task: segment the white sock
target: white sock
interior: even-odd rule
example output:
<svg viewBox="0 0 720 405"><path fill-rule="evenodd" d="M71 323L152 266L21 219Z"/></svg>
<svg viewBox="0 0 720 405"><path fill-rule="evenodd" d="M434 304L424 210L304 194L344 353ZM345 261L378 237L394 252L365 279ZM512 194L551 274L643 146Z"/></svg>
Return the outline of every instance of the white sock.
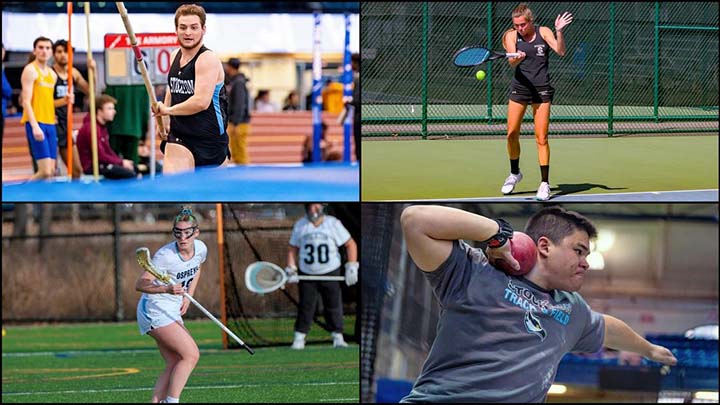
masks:
<svg viewBox="0 0 720 405"><path fill-rule="evenodd" d="M294 336L294 340L304 340L307 334L299 332L295 332Z"/></svg>
<svg viewBox="0 0 720 405"><path fill-rule="evenodd" d="M176 398L169 396L168 395L165 401L167 403L179 403L179 398Z"/></svg>

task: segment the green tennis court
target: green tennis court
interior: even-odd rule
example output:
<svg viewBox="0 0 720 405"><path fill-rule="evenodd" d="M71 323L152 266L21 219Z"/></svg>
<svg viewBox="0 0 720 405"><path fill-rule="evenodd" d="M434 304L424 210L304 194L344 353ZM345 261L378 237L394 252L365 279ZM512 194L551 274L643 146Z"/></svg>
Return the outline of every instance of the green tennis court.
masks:
<svg viewBox="0 0 720 405"><path fill-rule="evenodd" d="M601 193L623 193L718 189L718 136L667 136L643 137L554 138L550 136L550 181L552 194L568 196ZM362 184L362 201L501 197L500 188L509 171L505 138L477 139L440 138L435 140L363 141ZM512 195L533 198L540 182L540 175L534 138L522 136L520 166L524 178Z"/></svg>
<svg viewBox="0 0 720 405"><path fill-rule="evenodd" d="M149 402L156 379L165 365L151 337L139 335L136 323L125 323L76 324L31 326L5 326L8 335L2 337L2 402L86 403L91 402ZM310 344L303 350L296 351L288 347L256 348L256 355L250 356L245 350L223 350L219 329L208 320L185 322L198 344L201 354L199 362L190 377L181 397L181 402L220 403L248 402L253 403L359 402L359 349L355 344L347 348L334 349L331 344Z"/></svg>

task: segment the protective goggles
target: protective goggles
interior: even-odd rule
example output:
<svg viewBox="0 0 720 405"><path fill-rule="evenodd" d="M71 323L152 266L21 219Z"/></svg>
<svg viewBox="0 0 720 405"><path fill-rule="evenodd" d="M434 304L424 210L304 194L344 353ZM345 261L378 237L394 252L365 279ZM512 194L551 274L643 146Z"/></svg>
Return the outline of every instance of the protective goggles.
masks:
<svg viewBox="0 0 720 405"><path fill-rule="evenodd" d="M197 226L193 226L188 228L183 228L173 227L172 232L174 237L178 239L183 240L188 238L194 235L195 231L197 230Z"/></svg>

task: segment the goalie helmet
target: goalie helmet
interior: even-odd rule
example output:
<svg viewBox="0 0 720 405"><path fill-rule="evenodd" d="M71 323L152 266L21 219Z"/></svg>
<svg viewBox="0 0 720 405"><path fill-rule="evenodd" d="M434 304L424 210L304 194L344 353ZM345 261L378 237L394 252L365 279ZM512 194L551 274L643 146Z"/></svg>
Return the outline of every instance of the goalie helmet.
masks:
<svg viewBox="0 0 720 405"><path fill-rule="evenodd" d="M305 205L305 210L306 216L311 222L315 222L319 220L321 217L325 215L324 209L325 209L326 204L312 203L303 204ZM315 204L319 204L320 206L318 210L314 212L311 212L310 207Z"/></svg>

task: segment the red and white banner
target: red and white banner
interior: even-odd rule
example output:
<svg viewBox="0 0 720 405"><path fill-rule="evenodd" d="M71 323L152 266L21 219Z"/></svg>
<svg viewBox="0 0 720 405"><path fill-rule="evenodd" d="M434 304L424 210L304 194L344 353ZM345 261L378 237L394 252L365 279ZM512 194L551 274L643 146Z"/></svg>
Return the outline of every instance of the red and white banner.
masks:
<svg viewBox="0 0 720 405"><path fill-rule="evenodd" d="M178 47L177 34L173 33L137 33L136 36L139 48L150 47ZM129 36L126 34L106 34L104 37L104 49L127 48L131 47Z"/></svg>

